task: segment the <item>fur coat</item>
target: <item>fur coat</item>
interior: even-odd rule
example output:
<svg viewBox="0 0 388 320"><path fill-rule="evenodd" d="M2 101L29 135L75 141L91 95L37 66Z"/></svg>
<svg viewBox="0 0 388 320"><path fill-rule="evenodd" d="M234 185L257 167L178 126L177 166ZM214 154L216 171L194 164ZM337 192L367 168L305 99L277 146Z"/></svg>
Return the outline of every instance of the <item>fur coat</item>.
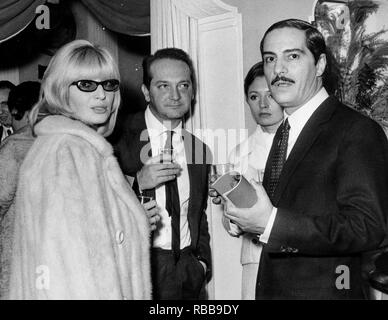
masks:
<svg viewBox="0 0 388 320"><path fill-rule="evenodd" d="M30 126L27 125L6 138L1 144L0 149L0 300L7 296L7 292L9 285L9 272L10 266L13 229L15 211L14 201L16 192L19 170L24 159L34 140Z"/></svg>
<svg viewBox="0 0 388 320"><path fill-rule="evenodd" d="M36 139L21 167L15 206L16 211L14 240L10 282L10 299L151 299L149 251L149 224L144 211L122 173L110 145L101 135L81 122L62 116L50 116L45 118L35 126Z"/></svg>

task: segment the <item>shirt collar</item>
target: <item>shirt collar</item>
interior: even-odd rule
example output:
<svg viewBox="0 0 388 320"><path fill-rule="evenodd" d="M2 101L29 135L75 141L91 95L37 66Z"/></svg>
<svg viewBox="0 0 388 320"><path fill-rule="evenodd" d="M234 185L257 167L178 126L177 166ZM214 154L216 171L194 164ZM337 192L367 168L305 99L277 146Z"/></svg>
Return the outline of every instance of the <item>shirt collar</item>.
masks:
<svg viewBox="0 0 388 320"><path fill-rule="evenodd" d="M264 132L263 131L260 125L258 125L257 124L256 129L254 133L256 134L260 134Z"/></svg>
<svg viewBox="0 0 388 320"><path fill-rule="evenodd" d="M160 137L162 134L171 129L167 128L159 119L157 119L150 109L149 105L148 105L145 112L145 119L150 138ZM173 137L176 136L182 137L182 122L181 120L177 127L172 130L176 133Z"/></svg>
<svg viewBox="0 0 388 320"><path fill-rule="evenodd" d="M284 110L284 119L288 119L290 126L291 130L298 132L300 132L311 116L314 112L329 96L327 92L323 86L315 96L311 98L308 102L303 105L293 113L289 116Z"/></svg>

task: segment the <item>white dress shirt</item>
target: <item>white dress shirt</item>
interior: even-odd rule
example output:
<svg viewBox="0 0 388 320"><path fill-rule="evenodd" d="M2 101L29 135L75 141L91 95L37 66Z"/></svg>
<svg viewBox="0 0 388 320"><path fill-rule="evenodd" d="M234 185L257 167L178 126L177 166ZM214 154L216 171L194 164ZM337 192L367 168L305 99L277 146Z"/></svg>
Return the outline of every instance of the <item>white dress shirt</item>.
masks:
<svg viewBox="0 0 388 320"><path fill-rule="evenodd" d="M292 150L299 136L305 125L312 115L318 108L329 96L326 90L322 87L320 91L305 104L298 109L293 113L289 116L286 112L287 109L284 109L284 119L288 119L290 127L288 143L287 150L287 158ZM270 235L276 216L277 212L277 208L274 207L272 211L271 215L265 229L263 233L259 238L262 243L268 243Z"/></svg>
<svg viewBox="0 0 388 320"><path fill-rule="evenodd" d="M151 144L152 154L154 156L158 155L161 148L164 148L167 137L167 131L171 130L175 132L172 137L172 144L174 149L175 159L174 161L182 167L182 171L177 178L178 189L180 202L180 248L183 249L191 244L191 239L187 216L190 192L190 182L188 173L186 157L184 145L182 137L182 122L174 129L168 128L155 117L148 106L145 112L145 120ZM153 247L169 250L172 248L171 243L172 236L171 223L171 218L166 209L165 185L163 184L155 188L155 193L156 201L161 210L159 214L161 219L157 225L159 227L154 231L153 240Z"/></svg>

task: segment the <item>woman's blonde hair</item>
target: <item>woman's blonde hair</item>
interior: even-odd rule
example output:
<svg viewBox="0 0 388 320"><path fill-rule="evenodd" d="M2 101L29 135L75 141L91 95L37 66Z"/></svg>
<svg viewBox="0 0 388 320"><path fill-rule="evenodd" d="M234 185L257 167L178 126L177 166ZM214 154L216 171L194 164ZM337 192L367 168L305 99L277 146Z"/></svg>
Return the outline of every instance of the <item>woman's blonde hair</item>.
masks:
<svg viewBox="0 0 388 320"><path fill-rule="evenodd" d="M108 79L115 79L120 80L120 77L117 65L109 51L102 47L95 45L85 40L75 40L61 47L53 57L50 62L44 74L41 87L40 98L30 113L29 122L33 128L38 119L38 115L64 115L72 118L74 112L69 104L69 87L74 81L86 79L90 79L94 76L103 74ZM106 136L110 135L114 127L121 99L120 96L120 90L114 91L114 96L111 116L106 124L96 129L101 135Z"/></svg>

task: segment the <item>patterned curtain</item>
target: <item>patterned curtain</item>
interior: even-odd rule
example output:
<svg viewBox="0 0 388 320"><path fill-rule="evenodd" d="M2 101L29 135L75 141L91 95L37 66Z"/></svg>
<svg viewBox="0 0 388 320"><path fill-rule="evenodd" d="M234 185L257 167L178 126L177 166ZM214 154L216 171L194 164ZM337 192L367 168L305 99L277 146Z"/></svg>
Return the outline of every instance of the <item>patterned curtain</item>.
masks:
<svg viewBox="0 0 388 320"><path fill-rule="evenodd" d="M35 11L38 6L43 4L47 1L43 0L2 0L0 3L0 42L4 41L14 36L27 27L32 20L34 19L35 15Z"/></svg>
<svg viewBox="0 0 388 320"><path fill-rule="evenodd" d="M106 0L81 0L84 5L95 15L98 20L110 30L120 33L133 36L143 36L150 35L150 0L122 0L118 1Z"/></svg>
<svg viewBox="0 0 388 320"><path fill-rule="evenodd" d="M87 7L98 20L110 30L132 36L144 36L150 34L150 4L149 0L122 0L118 1L106 0L81 0L83 4ZM1 0L0 5L0 43L9 39L16 35L23 30L33 21L36 16L36 8L40 5L47 3L57 3L61 1L57 0ZM63 5L69 3L62 0Z"/></svg>

